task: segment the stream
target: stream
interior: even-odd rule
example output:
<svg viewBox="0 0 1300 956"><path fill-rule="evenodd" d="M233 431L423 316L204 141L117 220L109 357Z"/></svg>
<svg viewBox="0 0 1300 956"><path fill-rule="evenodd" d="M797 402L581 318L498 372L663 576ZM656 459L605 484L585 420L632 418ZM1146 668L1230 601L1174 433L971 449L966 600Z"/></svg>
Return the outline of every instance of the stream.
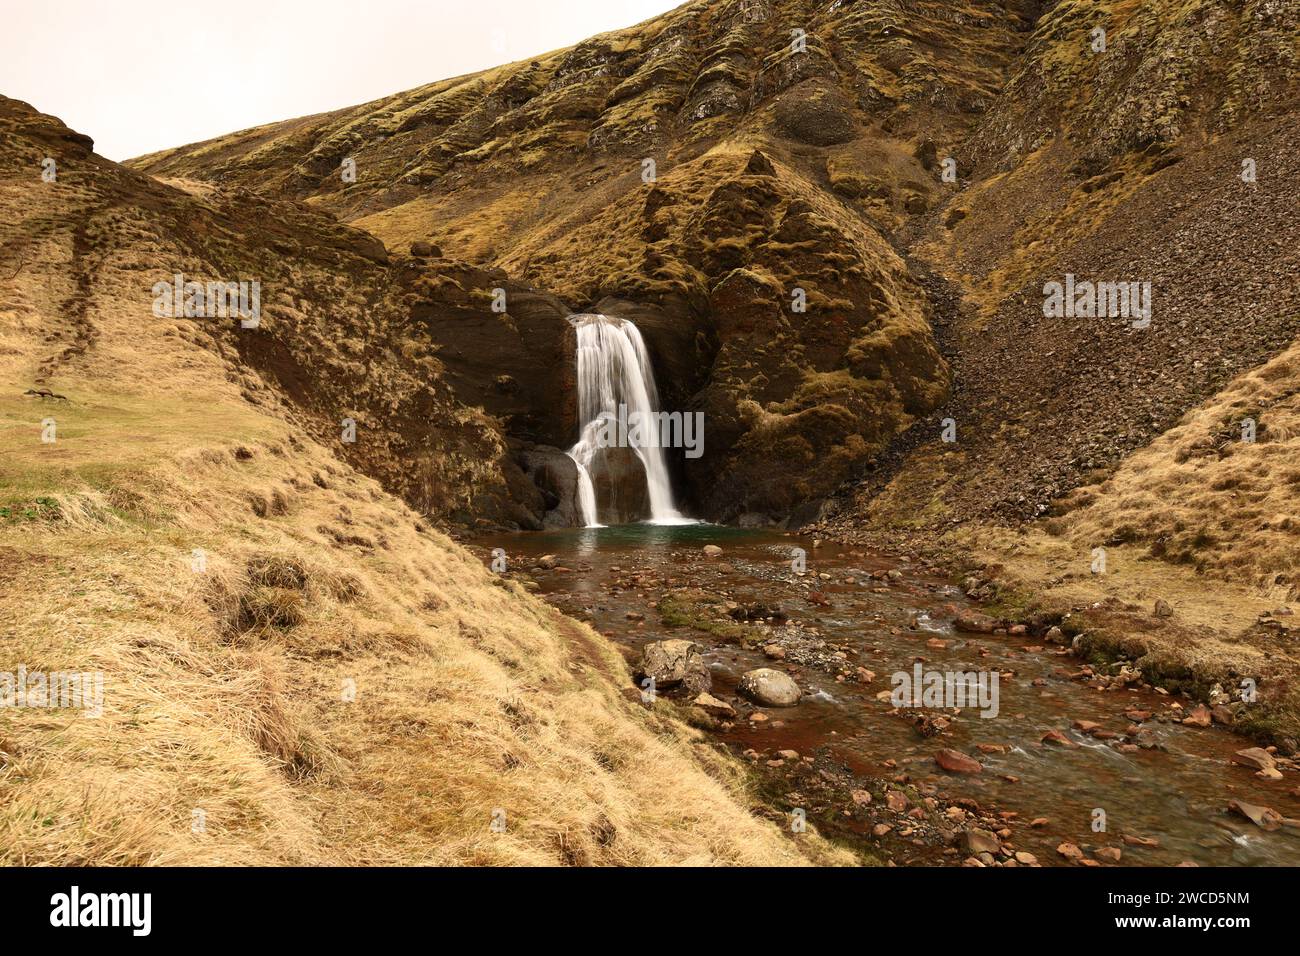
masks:
<svg viewBox="0 0 1300 956"><path fill-rule="evenodd" d="M509 571L557 608L590 624L620 647L633 665L646 642L685 637L699 644L712 675L712 695L734 706L736 716L713 721L709 732L758 768L772 819L786 819L797 806L819 829L876 857L903 865L955 865L975 857L989 863L1119 865L1300 865L1300 777L1285 764L1282 780L1266 780L1229 759L1254 743L1217 725L1202 727L1180 723L1195 702L1141 686L1099 687L1079 658L1037 636L957 632L952 619L963 609L979 609L951 581L898 558L790 535L701 524L677 526L636 525L483 536L474 543L486 559L495 547L506 551ZM997 716L981 717L979 709L895 708L889 696L894 672L912 672L918 660L926 670L999 673ZM740 675L759 666L782 670L796 680L804 694L793 708L758 708L736 693ZM1227 808L1230 800L1272 808L1289 821L1270 832ZM978 773L948 773L934 757L949 748L981 763ZM664 598L697 614L688 624L666 625L657 607ZM776 612L770 621L734 622L727 608L757 605ZM995 847L969 843L967 829L994 836ZM803 575L793 569L796 547L806 554ZM720 546L721 556L706 556L704 545ZM537 566L544 555L554 556L554 568ZM691 696L663 693L687 706Z"/></svg>

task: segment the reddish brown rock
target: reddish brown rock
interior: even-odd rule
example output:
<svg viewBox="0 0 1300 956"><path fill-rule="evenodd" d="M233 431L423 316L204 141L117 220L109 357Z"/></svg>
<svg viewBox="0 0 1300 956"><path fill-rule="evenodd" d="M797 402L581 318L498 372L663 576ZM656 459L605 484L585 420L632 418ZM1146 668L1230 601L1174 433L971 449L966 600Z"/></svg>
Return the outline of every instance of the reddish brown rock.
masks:
<svg viewBox="0 0 1300 956"><path fill-rule="evenodd" d="M1282 826L1283 820L1281 814L1271 808L1236 800L1231 800L1228 805L1228 809L1244 817L1262 829L1269 831L1276 830Z"/></svg>
<svg viewBox="0 0 1300 956"><path fill-rule="evenodd" d="M935 756L935 760L941 768L951 773L966 774L976 774L981 772L983 768L981 764L971 757L959 751L951 749L942 749Z"/></svg>
<svg viewBox="0 0 1300 956"><path fill-rule="evenodd" d="M1078 861L1083 859L1083 851L1075 844L1064 842L1057 847L1057 853L1068 860Z"/></svg>
<svg viewBox="0 0 1300 956"><path fill-rule="evenodd" d="M1276 764L1274 757L1262 748L1252 747L1236 752L1231 759L1233 763L1258 771L1274 769Z"/></svg>
<svg viewBox="0 0 1300 956"><path fill-rule="evenodd" d="M1147 838L1131 834L1123 834L1122 837L1124 843L1130 846L1153 847L1158 847L1160 844L1158 839L1152 838Z"/></svg>

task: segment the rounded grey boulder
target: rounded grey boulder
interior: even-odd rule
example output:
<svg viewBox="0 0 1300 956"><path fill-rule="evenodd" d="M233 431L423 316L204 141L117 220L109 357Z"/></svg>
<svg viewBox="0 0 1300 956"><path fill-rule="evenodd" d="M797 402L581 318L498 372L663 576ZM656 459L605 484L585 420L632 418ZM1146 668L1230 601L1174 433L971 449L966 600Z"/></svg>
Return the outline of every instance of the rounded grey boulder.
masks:
<svg viewBox="0 0 1300 956"><path fill-rule="evenodd" d="M745 673L741 678L738 687L739 692L746 697L764 706L787 707L797 705L802 693L796 682L786 673L769 668L759 668Z"/></svg>

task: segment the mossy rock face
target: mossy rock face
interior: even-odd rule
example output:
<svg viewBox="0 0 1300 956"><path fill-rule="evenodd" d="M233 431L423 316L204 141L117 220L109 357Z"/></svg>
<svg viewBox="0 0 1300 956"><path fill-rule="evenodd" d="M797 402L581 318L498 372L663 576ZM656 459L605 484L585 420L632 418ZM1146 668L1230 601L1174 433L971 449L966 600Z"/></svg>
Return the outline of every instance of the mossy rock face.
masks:
<svg viewBox="0 0 1300 956"><path fill-rule="evenodd" d="M830 146L846 142L858 136L858 128L853 116L853 107L849 100L839 91L819 80L811 80L800 84L783 94L777 102L775 114L777 130L787 138L814 146Z"/></svg>

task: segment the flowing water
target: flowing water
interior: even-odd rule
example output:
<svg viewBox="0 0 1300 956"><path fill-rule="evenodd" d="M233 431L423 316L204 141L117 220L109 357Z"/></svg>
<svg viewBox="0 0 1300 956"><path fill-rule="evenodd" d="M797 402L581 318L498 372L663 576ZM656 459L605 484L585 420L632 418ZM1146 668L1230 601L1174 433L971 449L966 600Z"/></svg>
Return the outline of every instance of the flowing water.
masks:
<svg viewBox="0 0 1300 956"><path fill-rule="evenodd" d="M605 437L616 431L619 422L643 423L639 434L633 430L628 436L628 445L642 465L649 502L649 521L658 524L678 524L688 522L675 507L667 463L655 424L659 403L652 366L640 332L633 323L617 317L586 313L571 318L577 334L577 383L580 429L579 439L568 453L578 466L579 480L578 497L585 525L590 528L601 526L593 475L604 466L603 452L611 446Z"/></svg>
<svg viewBox="0 0 1300 956"><path fill-rule="evenodd" d="M1300 780L1289 770L1282 781L1263 780L1228 759L1252 743L1217 726L1199 729L1178 723L1174 701L1190 709L1192 701L1137 688L1103 690L1081 675L1082 661L1038 638L955 632L953 616L971 603L949 582L886 555L843 550L791 536L702 525L690 527L627 526L494 536L480 543L506 549L513 568L530 569L541 554L555 554L559 568L529 571L546 599L601 631L635 661L644 642L687 637L701 645L713 676L713 694L735 704L739 717L716 734L733 747L769 755L785 747L847 769L857 780L908 784L949 804L971 805L998 812L1014 832L1014 843L1048 865L1065 862L1055 849L1067 841L1091 851L1104 845L1121 847L1125 865L1300 865L1300 831L1287 826L1269 833L1225 809L1231 799L1272 807L1288 818L1300 818ZM999 714L986 720L967 708L936 736L923 736L913 720L920 713L952 717L951 712L898 710L878 695L892 689L891 673L911 671L918 660L933 669L1001 672ZM790 622L745 624L789 649L785 660L769 661L759 647L729 642L690 627L666 627L654 607L663 596L690 593L720 602L778 604ZM766 709L767 722L745 720L753 708L735 694L740 674L763 665L784 670L797 680L805 695L794 708ZM967 853L897 837L911 822L899 816L901 823L879 842L860 827L862 841L901 863L956 863ZM933 760L943 747L963 751L983 763L983 771L970 776L947 774ZM1115 738L1101 739L1072 728L1076 720L1094 721ZM793 547L806 549L808 571L800 577L790 567ZM1060 748L1041 743L1046 731L1057 730L1076 746ZM1134 710L1150 712L1139 736L1128 736ZM707 559L700 549L710 542L723 547L722 558ZM1097 809L1106 811L1107 832L1092 830ZM1123 835L1158 841L1158 846L1131 845ZM869 682L850 676L859 666L875 673ZM1128 740L1141 740L1140 749L1120 749Z"/></svg>

